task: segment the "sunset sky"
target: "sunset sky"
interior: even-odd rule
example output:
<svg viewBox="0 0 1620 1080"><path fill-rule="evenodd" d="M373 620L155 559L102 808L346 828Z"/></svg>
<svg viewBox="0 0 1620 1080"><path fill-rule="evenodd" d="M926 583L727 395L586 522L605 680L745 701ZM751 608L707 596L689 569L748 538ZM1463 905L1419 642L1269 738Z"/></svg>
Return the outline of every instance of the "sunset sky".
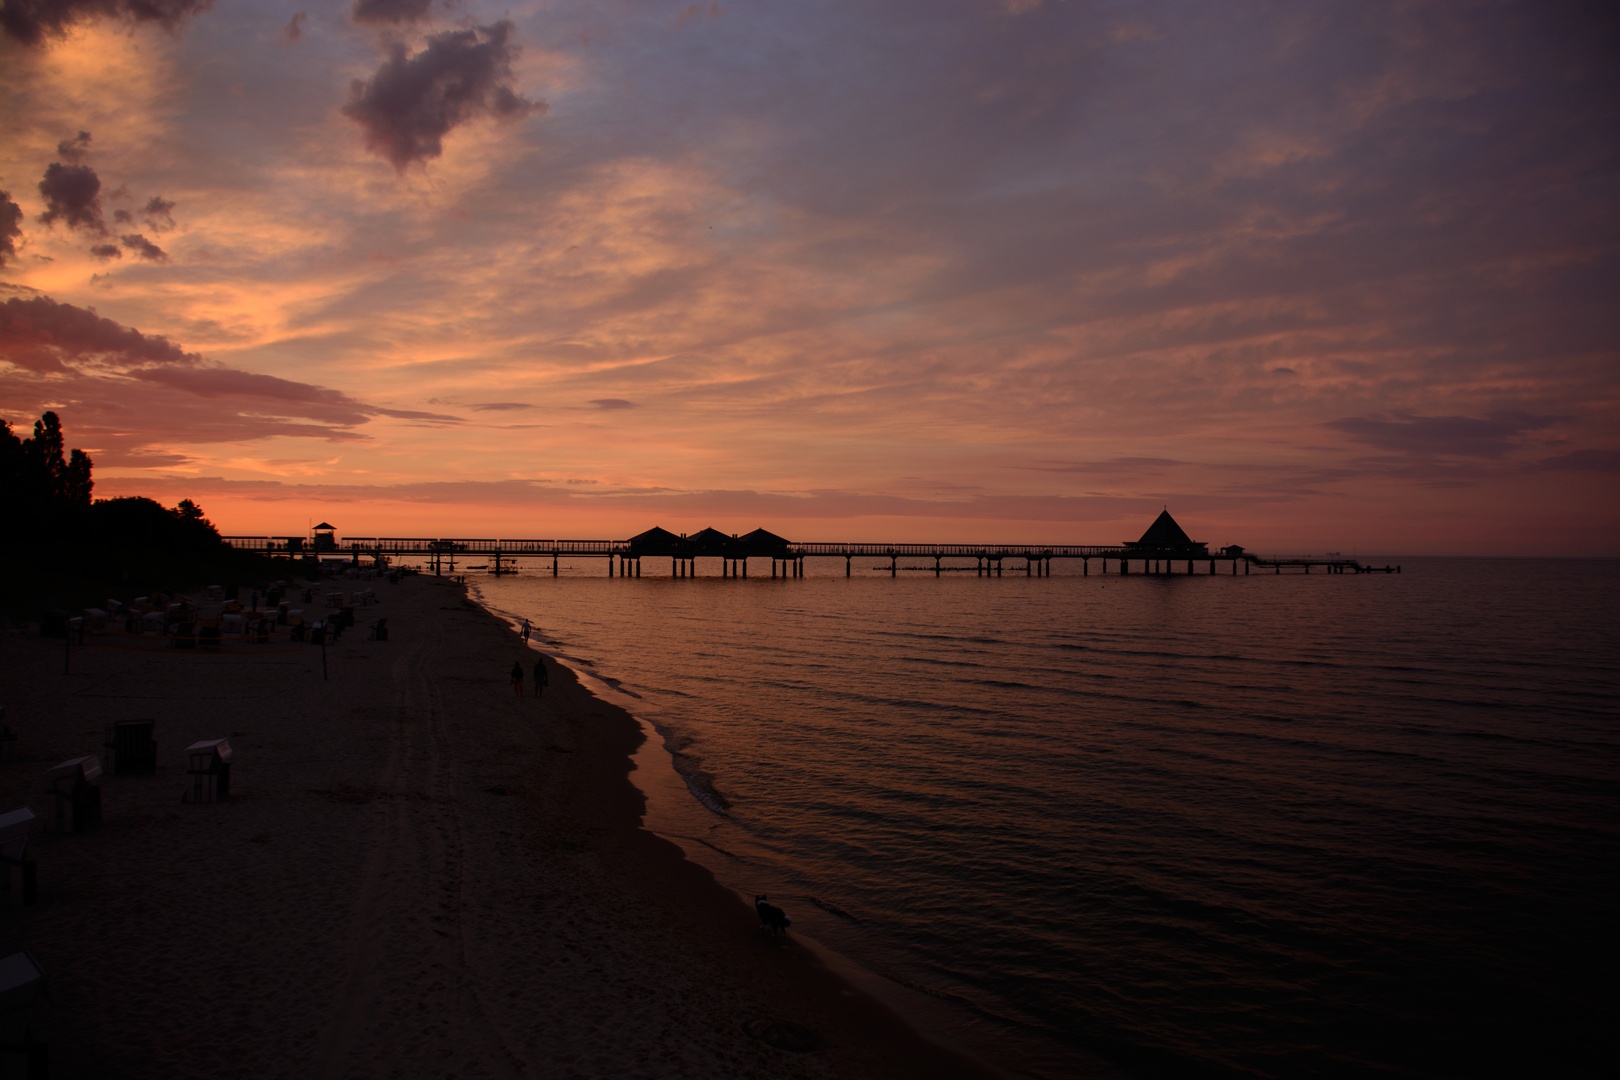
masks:
<svg viewBox="0 0 1620 1080"><path fill-rule="evenodd" d="M656 524L678 531L770 529L794 539L1109 543L1137 536L1165 504L1197 539L1280 552L1620 555L1620 39L1610 4L1001 0L723 2L312 0L0 0L0 415L22 429L48 408L95 461L96 494L196 499L225 533L297 533L325 517L347 535L621 538Z"/></svg>

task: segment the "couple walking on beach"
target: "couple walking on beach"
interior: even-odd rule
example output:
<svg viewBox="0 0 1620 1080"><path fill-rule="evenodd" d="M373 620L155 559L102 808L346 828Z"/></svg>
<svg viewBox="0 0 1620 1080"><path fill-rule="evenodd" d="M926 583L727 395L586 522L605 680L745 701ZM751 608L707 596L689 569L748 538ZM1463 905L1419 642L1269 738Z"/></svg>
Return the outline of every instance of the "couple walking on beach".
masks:
<svg viewBox="0 0 1620 1080"><path fill-rule="evenodd" d="M534 676L535 696L539 699L548 683L548 677L545 667L543 658L537 658L534 663L533 672ZM511 682L516 696L524 696L524 674L521 661L514 663L511 673Z"/></svg>

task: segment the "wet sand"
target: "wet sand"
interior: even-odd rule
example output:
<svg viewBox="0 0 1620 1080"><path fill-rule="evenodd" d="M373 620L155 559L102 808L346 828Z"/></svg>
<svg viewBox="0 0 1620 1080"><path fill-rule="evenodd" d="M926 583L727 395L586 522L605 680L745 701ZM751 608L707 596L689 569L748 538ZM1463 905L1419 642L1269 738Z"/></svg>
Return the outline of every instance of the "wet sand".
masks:
<svg viewBox="0 0 1620 1080"><path fill-rule="evenodd" d="M375 585L380 602L327 651L331 678L322 680L320 651L217 656L75 648L64 676L62 642L7 633L0 643L0 690L18 759L0 766L0 812L28 804L45 817L45 769L61 760L100 750L106 722L151 717L157 721L158 773L102 778L104 825L83 835L34 834L40 892L35 907L0 911L0 955L31 948L50 978L37 1032L50 1041L53 1075L80 1077L984 1077L990 1072L921 1038L883 1006L834 975L799 941L763 934L749 906L641 824L643 798L630 779L630 758L643 736L634 718L586 692L569 671L552 663L544 699L514 697L507 679L513 660L534 661L507 627L439 579ZM236 750L228 803L181 804L186 744L226 736ZM365 641L366 620L388 616L390 641Z"/></svg>

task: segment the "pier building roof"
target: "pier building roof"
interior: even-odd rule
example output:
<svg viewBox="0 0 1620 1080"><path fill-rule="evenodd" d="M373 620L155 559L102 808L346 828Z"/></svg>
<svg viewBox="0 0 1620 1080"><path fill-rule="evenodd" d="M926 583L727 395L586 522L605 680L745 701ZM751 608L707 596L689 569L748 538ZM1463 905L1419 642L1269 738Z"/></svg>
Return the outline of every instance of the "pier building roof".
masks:
<svg viewBox="0 0 1620 1080"><path fill-rule="evenodd" d="M1125 543L1126 548L1172 551L1207 550L1207 543L1193 541L1165 508L1153 522L1138 541Z"/></svg>
<svg viewBox="0 0 1620 1080"><path fill-rule="evenodd" d="M727 551L736 545L736 539L709 526L687 538L689 544L700 554L717 554Z"/></svg>
<svg viewBox="0 0 1620 1080"><path fill-rule="evenodd" d="M628 544L632 555L672 555L681 551L685 541L680 537L660 527L656 526L629 539Z"/></svg>
<svg viewBox="0 0 1620 1080"><path fill-rule="evenodd" d="M785 558L790 541L763 528L756 529L738 538L737 542L749 554L765 555L776 554Z"/></svg>

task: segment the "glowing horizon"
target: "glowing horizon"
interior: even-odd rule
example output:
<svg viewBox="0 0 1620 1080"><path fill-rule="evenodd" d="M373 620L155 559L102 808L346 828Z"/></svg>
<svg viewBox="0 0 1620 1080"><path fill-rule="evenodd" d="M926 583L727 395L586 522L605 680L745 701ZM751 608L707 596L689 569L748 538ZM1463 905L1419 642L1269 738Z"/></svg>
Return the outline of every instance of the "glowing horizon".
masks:
<svg viewBox="0 0 1620 1080"><path fill-rule="evenodd" d="M677 532L766 528L797 540L1113 543L1137 536L1163 505L1197 538L1259 549L1402 553L1620 555L1620 390L1614 19L1577 8L1507 3L1461 15L1439 4L1329 5L1280 13L1261 4L1092 6L1032 0L905 6L520 3L509 8L371 1L363 22L347 6L161 0L170 25L95 18L1 38L0 416L21 427L48 408L95 461L96 494L195 499L225 534L292 534L325 517L347 535L625 537L657 524Z"/></svg>

